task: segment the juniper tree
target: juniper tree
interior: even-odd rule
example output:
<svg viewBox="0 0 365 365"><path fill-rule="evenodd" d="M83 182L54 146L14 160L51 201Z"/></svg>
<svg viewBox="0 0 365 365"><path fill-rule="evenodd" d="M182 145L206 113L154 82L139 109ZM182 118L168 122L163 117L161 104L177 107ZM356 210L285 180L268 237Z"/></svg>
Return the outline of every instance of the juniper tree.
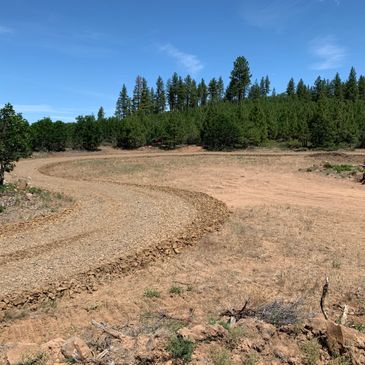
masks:
<svg viewBox="0 0 365 365"><path fill-rule="evenodd" d="M0 186L4 185L5 172L9 172L13 170L17 161L22 157L26 157L29 153L29 126L26 120L21 115L16 113L11 104L6 104L0 111Z"/></svg>

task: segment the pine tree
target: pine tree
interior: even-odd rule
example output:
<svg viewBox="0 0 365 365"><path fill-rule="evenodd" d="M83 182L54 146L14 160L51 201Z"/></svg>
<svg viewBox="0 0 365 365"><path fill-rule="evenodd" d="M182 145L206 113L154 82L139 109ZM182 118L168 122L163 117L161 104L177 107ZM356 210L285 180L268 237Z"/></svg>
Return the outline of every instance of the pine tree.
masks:
<svg viewBox="0 0 365 365"><path fill-rule="evenodd" d="M256 79L255 82L251 87L249 91L248 97L251 99L259 99L262 94L261 93L261 88Z"/></svg>
<svg viewBox="0 0 365 365"><path fill-rule="evenodd" d="M128 95L126 86L123 84L116 106L115 116L120 119L122 119L129 115L130 115L131 109L131 101Z"/></svg>
<svg viewBox="0 0 365 365"><path fill-rule="evenodd" d="M224 96L224 82L222 78L223 77L219 77L217 85L218 93L218 99L219 101L223 100Z"/></svg>
<svg viewBox="0 0 365 365"><path fill-rule="evenodd" d="M296 92L296 96L297 94L298 98L303 100L308 98L308 90L302 79L300 79L297 85Z"/></svg>
<svg viewBox="0 0 365 365"><path fill-rule="evenodd" d="M190 98L189 107L194 108L198 106L198 92L196 82L193 78L191 85L190 94Z"/></svg>
<svg viewBox="0 0 365 365"><path fill-rule="evenodd" d="M139 75L138 75L135 82L135 86L133 91L132 106L133 111L136 112L140 109L142 101L142 94L145 87L145 79Z"/></svg>
<svg viewBox="0 0 365 365"><path fill-rule="evenodd" d="M260 81L260 87L259 85L260 90L260 94L262 97L266 97L269 94L270 90L270 82L268 76L264 77L266 78L262 77Z"/></svg>
<svg viewBox="0 0 365 365"><path fill-rule="evenodd" d="M364 101L365 99L365 76L361 75L359 78L358 82L359 98L359 99Z"/></svg>
<svg viewBox="0 0 365 365"><path fill-rule="evenodd" d="M230 82L226 94L226 98L231 101L240 101L244 99L247 93L251 78L250 70L248 62L244 57L240 56L235 60L234 64L233 69L230 76Z"/></svg>
<svg viewBox="0 0 365 365"><path fill-rule="evenodd" d="M204 79L202 79L198 86L197 90L198 96L198 101L200 106L203 106L207 104L208 94L208 90L206 85Z"/></svg>
<svg viewBox="0 0 365 365"><path fill-rule="evenodd" d="M354 68L355 67L352 67L347 81L345 87L345 95L346 99L353 101L355 101L358 99L359 93L358 85L357 81L356 72Z"/></svg>
<svg viewBox="0 0 365 365"><path fill-rule="evenodd" d="M286 92L289 97L293 97L295 94L295 83L293 78L291 78L287 86Z"/></svg>
<svg viewBox="0 0 365 365"><path fill-rule="evenodd" d="M161 113L165 111L166 105L166 99L164 85L162 78L159 76L156 82L155 104L155 112L157 113Z"/></svg>
<svg viewBox="0 0 365 365"><path fill-rule="evenodd" d="M168 102L170 111L172 111L176 109L177 105L177 92L179 80L179 78L176 72L172 75L172 78L168 80L167 85L167 90Z"/></svg>
<svg viewBox="0 0 365 365"><path fill-rule="evenodd" d="M336 75L332 82L333 95L336 99L341 100L343 100L344 95L343 88L343 84L340 77L339 73L336 73Z"/></svg>
<svg viewBox="0 0 365 365"><path fill-rule="evenodd" d="M101 106L98 111L97 116L97 121L100 122L104 120L105 119L105 115L104 108Z"/></svg>
<svg viewBox="0 0 365 365"><path fill-rule="evenodd" d="M218 91L218 83L216 79L214 78L212 79L211 79L208 85L208 98L211 103L217 102L219 100Z"/></svg>
<svg viewBox="0 0 365 365"><path fill-rule="evenodd" d="M192 102L193 92L194 94L193 86L194 88L193 81L190 75L187 75L185 79L184 78L185 94L185 107L186 109L190 107Z"/></svg>
<svg viewBox="0 0 365 365"><path fill-rule="evenodd" d="M180 78L179 76L177 87L177 94L176 92L177 100L177 109L181 111L185 109L186 105L186 90L184 81L181 76Z"/></svg>

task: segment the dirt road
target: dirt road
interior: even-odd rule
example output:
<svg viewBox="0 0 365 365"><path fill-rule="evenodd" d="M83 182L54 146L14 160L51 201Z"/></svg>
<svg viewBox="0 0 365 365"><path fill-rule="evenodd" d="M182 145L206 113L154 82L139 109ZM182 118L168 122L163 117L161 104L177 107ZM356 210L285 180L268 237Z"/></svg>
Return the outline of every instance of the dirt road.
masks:
<svg viewBox="0 0 365 365"><path fill-rule="evenodd" d="M35 301L41 293L51 290L61 293L70 285L70 279L78 279L77 290L88 288L91 284L82 280L84 275L95 276L102 270L107 271L116 269L109 267L117 262L122 265L123 258L126 263L120 270L126 270L125 265L132 265L142 250L148 248L154 248L162 242L188 233L190 225L202 219L199 203L204 204L201 200L214 201L203 194L195 194L176 189L161 189L155 186L142 186L91 181L49 176L39 172L41 168L50 163L50 159L34 159L20 162L16 171L17 176L30 177L33 185L53 191L60 191L76 199L75 207L64 214L20 227L15 231L9 228L0 237L0 290L3 306ZM70 158L56 158L51 161L58 164L70 160ZM28 299L35 293L35 297Z"/></svg>

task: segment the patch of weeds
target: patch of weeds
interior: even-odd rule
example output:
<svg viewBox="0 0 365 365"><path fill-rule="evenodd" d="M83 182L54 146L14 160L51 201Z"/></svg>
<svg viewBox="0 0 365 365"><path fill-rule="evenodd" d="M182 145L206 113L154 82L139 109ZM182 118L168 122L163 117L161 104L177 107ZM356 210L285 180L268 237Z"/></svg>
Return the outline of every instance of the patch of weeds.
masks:
<svg viewBox="0 0 365 365"><path fill-rule="evenodd" d="M148 298L160 298L160 292L158 290L151 288L147 288L144 293L144 296Z"/></svg>
<svg viewBox="0 0 365 365"><path fill-rule="evenodd" d="M364 324L356 322L353 322L351 325L351 327L360 332L365 332L365 328Z"/></svg>
<svg viewBox="0 0 365 365"><path fill-rule="evenodd" d="M4 316L4 321L12 321L25 318L28 314L29 313L25 310L21 310L13 308L14 309L9 309L5 311Z"/></svg>
<svg viewBox="0 0 365 365"><path fill-rule="evenodd" d="M317 340L313 339L314 340L307 341L302 344L301 349L303 353L304 359L304 363L307 365L316 365L319 359L320 353L320 345Z"/></svg>
<svg viewBox="0 0 365 365"><path fill-rule="evenodd" d="M324 168L328 170L331 170L339 174L346 172L355 173L358 171L362 171L361 167L354 166L349 164L332 164L328 162L325 162L323 165Z"/></svg>
<svg viewBox="0 0 365 365"><path fill-rule="evenodd" d="M293 302L287 303L281 300L275 300L274 302L261 306L256 313L256 316L260 319L268 323L278 326L284 325L295 324L301 321L301 310L302 302L300 301Z"/></svg>
<svg viewBox="0 0 365 365"><path fill-rule="evenodd" d="M183 293L183 289L182 287L173 285L170 289L169 292L170 294L177 295L181 295Z"/></svg>
<svg viewBox="0 0 365 365"><path fill-rule="evenodd" d="M77 362L78 361L71 356L70 356L66 358L66 363L69 364L76 364Z"/></svg>
<svg viewBox="0 0 365 365"><path fill-rule="evenodd" d="M64 197L65 196L61 193L57 192L56 194L55 192L55 198L59 200L63 199Z"/></svg>
<svg viewBox="0 0 365 365"><path fill-rule="evenodd" d="M332 263L332 268L336 269L340 269L341 267L341 261L337 258L333 260Z"/></svg>
<svg viewBox="0 0 365 365"><path fill-rule="evenodd" d="M252 351L248 356L243 362L242 364L245 365L255 365L258 361L258 355L256 351Z"/></svg>
<svg viewBox="0 0 365 365"><path fill-rule="evenodd" d="M228 331L232 328L231 327L229 323L230 322L227 322L222 320L218 322L219 324L220 325Z"/></svg>
<svg viewBox="0 0 365 365"><path fill-rule="evenodd" d="M238 327L235 327L229 328L228 333L226 338L226 342L229 349L233 349L237 347L240 341L245 334L245 332L243 329L243 328L236 326Z"/></svg>
<svg viewBox="0 0 365 365"><path fill-rule="evenodd" d="M329 365L352 365L352 361L351 360L347 355L342 355L344 356L337 357L329 361Z"/></svg>
<svg viewBox="0 0 365 365"><path fill-rule="evenodd" d="M42 301L41 307L44 312L47 313L54 311L57 307L57 301L55 300L50 299L46 299L43 303Z"/></svg>
<svg viewBox="0 0 365 365"><path fill-rule="evenodd" d="M16 189L16 185L14 184L4 184L6 185L1 185L0 188L0 195L7 192L14 192Z"/></svg>
<svg viewBox="0 0 365 365"><path fill-rule="evenodd" d="M209 357L212 362L213 365L231 365L232 363L230 356L230 352L225 348L220 346L216 346L211 349L209 353Z"/></svg>
<svg viewBox="0 0 365 365"><path fill-rule="evenodd" d="M208 324L211 325L215 325L217 323L217 319L214 317L209 317L208 320Z"/></svg>
<svg viewBox="0 0 365 365"><path fill-rule="evenodd" d="M42 195L43 192L44 194L44 190L41 189L36 187L30 187L26 190L30 193L36 195Z"/></svg>
<svg viewBox="0 0 365 365"><path fill-rule="evenodd" d="M5 212L6 208L5 206L1 205L0 206L0 213L1 213Z"/></svg>
<svg viewBox="0 0 365 365"><path fill-rule="evenodd" d="M167 351L171 354L174 359L179 359L183 361L184 363L192 361L191 360L192 354L194 350L194 345L191 341L185 340L181 337L177 336L173 336L170 340L166 348Z"/></svg>
<svg viewBox="0 0 365 365"><path fill-rule="evenodd" d="M39 353L31 356L26 356L22 362L16 364L19 365L44 365L47 363L48 357L43 353Z"/></svg>

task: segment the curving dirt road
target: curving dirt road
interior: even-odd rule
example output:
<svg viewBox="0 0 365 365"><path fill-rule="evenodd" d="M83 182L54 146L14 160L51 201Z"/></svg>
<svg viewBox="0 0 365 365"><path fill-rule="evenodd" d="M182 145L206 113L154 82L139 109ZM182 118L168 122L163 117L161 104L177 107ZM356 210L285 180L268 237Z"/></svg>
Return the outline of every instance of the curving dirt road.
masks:
<svg viewBox="0 0 365 365"><path fill-rule="evenodd" d="M60 191L75 198L77 202L73 208L62 214L30 224L0 232L0 310L16 305L36 302L45 297L61 296L67 291L93 290L98 280L105 276L117 275L128 271L132 268L142 266L162 255L169 254L179 246L189 244L200 237L206 229L216 229L228 214L225 205L202 193L195 193L178 189L154 186L143 186L93 181L65 179L59 177L49 176L39 171L50 163L63 163L71 158L63 158L25 160L19 163L16 170L17 176L30 176L34 185L53 191Z"/></svg>

